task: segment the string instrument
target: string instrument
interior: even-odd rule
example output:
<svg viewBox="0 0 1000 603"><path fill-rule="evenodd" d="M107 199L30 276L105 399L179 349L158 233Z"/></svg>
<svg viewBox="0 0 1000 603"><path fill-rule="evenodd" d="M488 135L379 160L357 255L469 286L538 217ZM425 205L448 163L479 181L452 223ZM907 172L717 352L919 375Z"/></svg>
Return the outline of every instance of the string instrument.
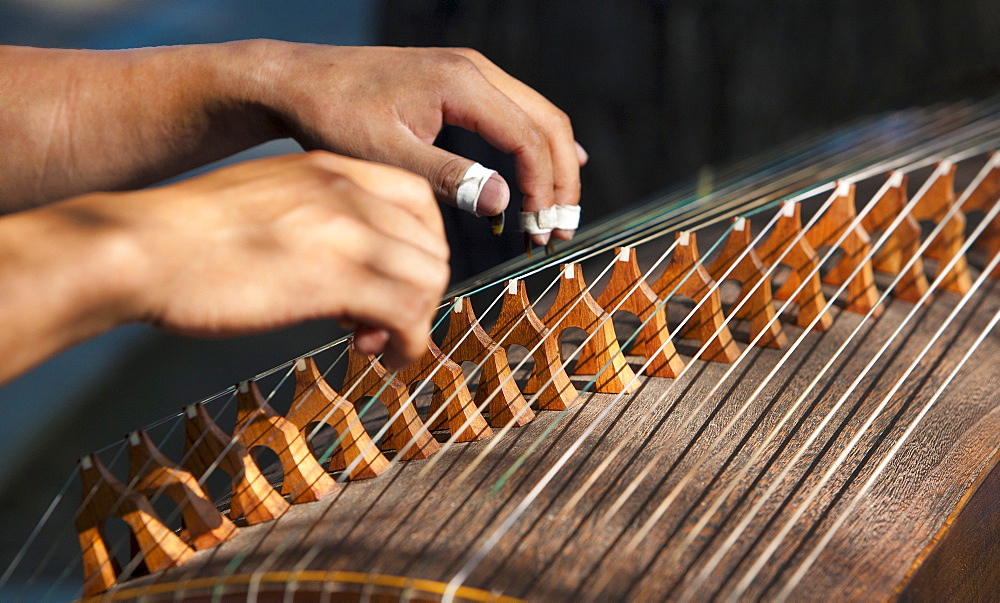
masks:
<svg viewBox="0 0 1000 603"><path fill-rule="evenodd" d="M584 232L553 257L533 262L522 258L459 288L444 305L424 358L395 374L342 339L253 378L84 458L19 555L0 577L0 589L29 584L39 570L23 559L52 560L68 538L79 545L61 580L81 580L83 598L163 600L452 600L979 599L1000 593L1000 340L995 329L1000 318L1000 153L1000 106L988 103L912 111L870 120L718 173L710 187L685 188ZM51 510L69 504L76 510L71 525L50 526Z"/></svg>

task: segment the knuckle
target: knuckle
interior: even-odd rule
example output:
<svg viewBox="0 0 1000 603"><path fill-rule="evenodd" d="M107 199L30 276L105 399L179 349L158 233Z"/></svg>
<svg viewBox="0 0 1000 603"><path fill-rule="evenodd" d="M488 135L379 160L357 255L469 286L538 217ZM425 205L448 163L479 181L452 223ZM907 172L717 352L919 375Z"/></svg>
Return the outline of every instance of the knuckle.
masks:
<svg viewBox="0 0 1000 603"><path fill-rule="evenodd" d="M443 51L437 55L437 59L442 69L449 74L462 77L467 77L473 73L478 74L480 72L472 60L462 54L448 51Z"/></svg>
<svg viewBox="0 0 1000 603"><path fill-rule="evenodd" d="M429 183L438 196L447 198L454 195L456 186L465 172L467 162L457 157L453 157L437 165L428 176Z"/></svg>
<svg viewBox="0 0 1000 603"><path fill-rule="evenodd" d="M334 153L324 150L317 149L308 151L300 155L302 162L311 166L325 168L329 168L331 162L335 157Z"/></svg>
<svg viewBox="0 0 1000 603"><path fill-rule="evenodd" d="M457 47L451 49L452 52L457 54L474 63L477 63L488 60L481 52L475 49L467 47Z"/></svg>
<svg viewBox="0 0 1000 603"><path fill-rule="evenodd" d="M401 327L410 328L414 325L419 324L426 320L434 301L418 289L413 294L404 296L399 300L398 311L395 317Z"/></svg>
<svg viewBox="0 0 1000 603"><path fill-rule="evenodd" d="M426 277L426 284L428 288L428 296L432 299L432 303L436 303L442 295L447 287L450 277L450 269L447 263L443 261L436 263L427 270Z"/></svg>
<svg viewBox="0 0 1000 603"><path fill-rule="evenodd" d="M433 205L435 202L435 195L434 190L427 178L402 168L393 167L388 169L392 170L391 176L395 179L401 194L405 195L409 202L423 205Z"/></svg>
<svg viewBox="0 0 1000 603"><path fill-rule="evenodd" d="M524 146L537 152L538 151L548 148L548 141L544 133L532 124L525 128L522 138Z"/></svg>
<svg viewBox="0 0 1000 603"><path fill-rule="evenodd" d="M314 183L321 191L326 193L326 196L333 195L341 197L347 197L356 193L358 188L354 182L349 178L341 173L319 168L314 166L310 173Z"/></svg>
<svg viewBox="0 0 1000 603"><path fill-rule="evenodd" d="M555 109L552 118L552 122L556 130L562 133L572 133L573 129L572 122L568 114L559 109Z"/></svg>

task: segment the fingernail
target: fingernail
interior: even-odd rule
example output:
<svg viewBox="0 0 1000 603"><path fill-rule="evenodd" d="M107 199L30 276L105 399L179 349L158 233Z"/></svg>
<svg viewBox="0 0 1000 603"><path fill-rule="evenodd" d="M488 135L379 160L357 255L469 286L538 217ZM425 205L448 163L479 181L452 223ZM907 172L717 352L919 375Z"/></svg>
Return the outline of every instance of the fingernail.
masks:
<svg viewBox="0 0 1000 603"><path fill-rule="evenodd" d="M476 212L482 216L492 216L501 213L508 205L510 198L510 191L509 187L502 177L497 174L493 174L487 181L483 187L476 205Z"/></svg>
<svg viewBox="0 0 1000 603"><path fill-rule="evenodd" d="M492 232L494 236L499 236L503 233L505 225L505 214L501 212L500 214L493 216L489 217Z"/></svg>
<svg viewBox="0 0 1000 603"><path fill-rule="evenodd" d="M549 242L550 238L550 233L543 233L541 234L537 234L531 235L533 242L538 245L544 246Z"/></svg>
<svg viewBox="0 0 1000 603"><path fill-rule="evenodd" d="M579 142L575 142L578 161L581 166L585 165L589 160L589 155Z"/></svg>
<svg viewBox="0 0 1000 603"><path fill-rule="evenodd" d="M571 240L575 235L576 230L556 229L552 233L554 238L562 240L567 241Z"/></svg>

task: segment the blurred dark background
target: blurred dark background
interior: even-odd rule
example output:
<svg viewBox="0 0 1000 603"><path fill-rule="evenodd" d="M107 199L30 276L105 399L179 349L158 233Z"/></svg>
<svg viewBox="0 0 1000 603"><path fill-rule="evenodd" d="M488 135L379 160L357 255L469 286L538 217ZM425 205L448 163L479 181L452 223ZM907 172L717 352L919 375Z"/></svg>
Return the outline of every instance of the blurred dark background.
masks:
<svg viewBox="0 0 1000 603"><path fill-rule="evenodd" d="M864 115L950 100L985 97L1000 92L1000 4L995 0L930 3L908 1L742 2L550 0L546 2L472 2L413 0L354 1L285 0L6 0L0 4L0 43L85 48L118 48L264 37L319 43L473 47L481 51L507 71L540 91L572 116L577 137L592 157L583 174L584 224L591 223L710 167L736 161L789 139ZM0 573L79 457L196 400L333 339L339 333L332 323L313 323L270 335L232 340L194 341L164 335L142 326L124 328L73 349L0 390L0 512ZM456 281L524 252L520 236L512 227L503 239L492 239L482 221L445 209ZM512 182L511 162L468 133L447 128L438 142L500 171ZM291 141L279 141L241 154L233 160L299 150Z"/></svg>

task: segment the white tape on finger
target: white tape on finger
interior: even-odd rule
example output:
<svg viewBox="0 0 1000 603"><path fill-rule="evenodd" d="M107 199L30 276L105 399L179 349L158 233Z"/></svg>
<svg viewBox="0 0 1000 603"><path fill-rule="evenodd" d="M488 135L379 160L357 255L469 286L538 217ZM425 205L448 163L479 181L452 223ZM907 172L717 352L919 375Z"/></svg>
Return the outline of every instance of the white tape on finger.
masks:
<svg viewBox="0 0 1000 603"><path fill-rule="evenodd" d="M554 229L577 230L579 223L581 210L579 206L573 205L557 205L542 209L537 212L520 212L521 230L529 234L544 234Z"/></svg>
<svg viewBox="0 0 1000 603"><path fill-rule="evenodd" d="M556 205L555 207L557 216L555 228L566 230L576 230L579 225L581 209L579 205Z"/></svg>
<svg viewBox="0 0 1000 603"><path fill-rule="evenodd" d="M459 209L478 215L477 210L478 200L487 181L497 172L487 168L478 163L474 163L468 169L458 187L456 195L456 204Z"/></svg>
<svg viewBox="0 0 1000 603"><path fill-rule="evenodd" d="M536 212L520 212L520 222L522 231L532 235L549 233L556 226L557 220L556 209L553 207L543 209Z"/></svg>

